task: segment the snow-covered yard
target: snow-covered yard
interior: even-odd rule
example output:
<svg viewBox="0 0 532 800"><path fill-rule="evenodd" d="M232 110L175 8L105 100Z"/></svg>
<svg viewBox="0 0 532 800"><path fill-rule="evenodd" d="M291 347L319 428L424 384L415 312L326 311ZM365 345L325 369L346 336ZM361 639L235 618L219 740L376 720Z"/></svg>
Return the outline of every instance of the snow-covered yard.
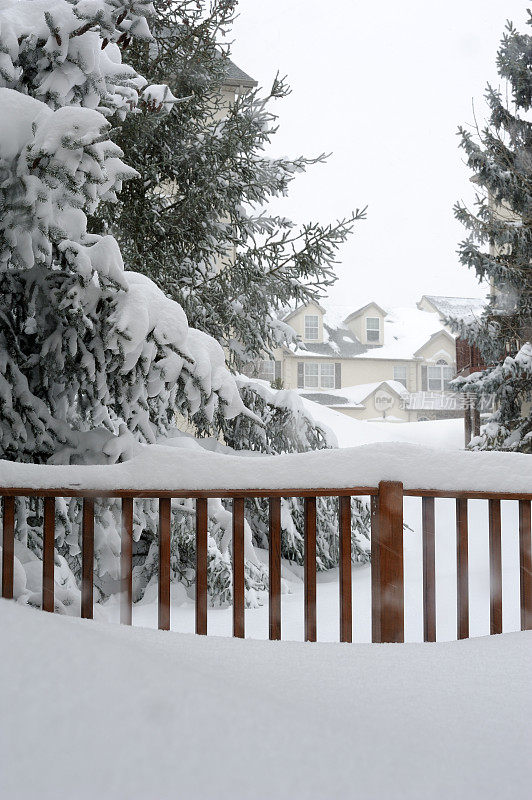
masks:
<svg viewBox="0 0 532 800"><path fill-rule="evenodd" d="M0 600L1 643L0 676L2 718L0 752L0 796L28 800L35 798L119 800L193 798L397 798L523 799L529 796L532 768L529 751L532 738L532 632L429 645L360 645L277 643L209 638L122 627L53 616Z"/></svg>

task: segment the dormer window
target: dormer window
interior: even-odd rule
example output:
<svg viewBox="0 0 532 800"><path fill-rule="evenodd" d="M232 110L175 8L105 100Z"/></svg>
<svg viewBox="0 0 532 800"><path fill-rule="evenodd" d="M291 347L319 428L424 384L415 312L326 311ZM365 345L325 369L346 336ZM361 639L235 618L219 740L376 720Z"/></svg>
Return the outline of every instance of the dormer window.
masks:
<svg viewBox="0 0 532 800"><path fill-rule="evenodd" d="M376 318L366 317L366 332L367 342L380 342L380 319Z"/></svg>
<svg viewBox="0 0 532 800"><path fill-rule="evenodd" d="M305 340L313 341L317 341L319 338L319 319L318 315L305 315L304 322L304 336Z"/></svg>

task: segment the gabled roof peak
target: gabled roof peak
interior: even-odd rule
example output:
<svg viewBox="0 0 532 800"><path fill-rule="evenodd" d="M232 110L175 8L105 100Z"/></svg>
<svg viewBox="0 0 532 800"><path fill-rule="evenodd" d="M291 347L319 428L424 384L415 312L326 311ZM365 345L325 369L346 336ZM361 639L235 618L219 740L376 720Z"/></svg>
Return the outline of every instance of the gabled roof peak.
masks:
<svg viewBox="0 0 532 800"><path fill-rule="evenodd" d="M383 317L387 316L387 312L374 301L371 301L362 307L356 310L347 316L344 321L346 323L359 316L365 312L368 309L372 307L376 308Z"/></svg>

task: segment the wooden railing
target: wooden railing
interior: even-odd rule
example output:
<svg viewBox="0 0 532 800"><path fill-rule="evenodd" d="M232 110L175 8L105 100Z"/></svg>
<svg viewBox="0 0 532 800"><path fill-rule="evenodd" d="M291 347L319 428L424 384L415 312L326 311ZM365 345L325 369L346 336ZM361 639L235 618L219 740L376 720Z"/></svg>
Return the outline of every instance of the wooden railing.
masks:
<svg viewBox="0 0 532 800"><path fill-rule="evenodd" d="M316 497L336 495L339 499L339 636L341 642L352 642L351 496L371 497L371 543L372 641L377 642L404 642L403 507L403 496L422 497L423 581L423 628L425 641L436 641L435 538L435 497L456 499L457 625L457 639L469 637L468 550L468 499L487 499L489 506L490 634L502 633L501 500L514 500L519 502L519 546L521 629L532 629L532 594L531 493L504 493L404 490L401 482L384 481L377 487L358 486L346 489L207 491L116 490L91 492L69 488L38 490L21 488L3 489L3 543L2 594L4 598L13 598L15 497L40 497L44 499L42 609L54 612L55 497L83 497L81 617L93 617L94 501L95 497L122 498L120 621L124 624L132 624L132 571L133 503L135 498L159 498L159 553L158 628L170 630L170 531L172 498L196 498L196 574L195 629L198 634L207 634L207 498L232 498L233 614L233 636L245 637L244 530L245 499L269 496L269 639L281 640L281 497L304 497L304 637L306 641L317 641L316 595Z"/></svg>

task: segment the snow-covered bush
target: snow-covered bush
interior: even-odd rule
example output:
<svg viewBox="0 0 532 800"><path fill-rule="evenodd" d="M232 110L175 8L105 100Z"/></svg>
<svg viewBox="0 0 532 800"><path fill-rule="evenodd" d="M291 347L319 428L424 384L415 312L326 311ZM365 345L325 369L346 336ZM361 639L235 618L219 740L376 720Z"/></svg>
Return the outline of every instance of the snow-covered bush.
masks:
<svg viewBox="0 0 532 800"><path fill-rule="evenodd" d="M337 440L333 432L315 421L305 408L299 395L294 391L273 389L264 382L240 376L238 380L241 396L247 408L253 411L254 416L240 416L231 420L220 418L219 423L225 441L236 450L242 450L244 441L246 449L269 454L299 452L338 447ZM327 569L337 564L339 555L338 504L337 498L317 498L317 569ZM304 548L303 534L304 524L304 505L302 500L294 498L283 498L281 502L281 556L303 564ZM370 512L367 503L357 498L352 498L352 561L367 561L369 557ZM269 508L267 499L256 499L246 505L246 512L253 531L254 543L261 547L268 547Z"/></svg>

